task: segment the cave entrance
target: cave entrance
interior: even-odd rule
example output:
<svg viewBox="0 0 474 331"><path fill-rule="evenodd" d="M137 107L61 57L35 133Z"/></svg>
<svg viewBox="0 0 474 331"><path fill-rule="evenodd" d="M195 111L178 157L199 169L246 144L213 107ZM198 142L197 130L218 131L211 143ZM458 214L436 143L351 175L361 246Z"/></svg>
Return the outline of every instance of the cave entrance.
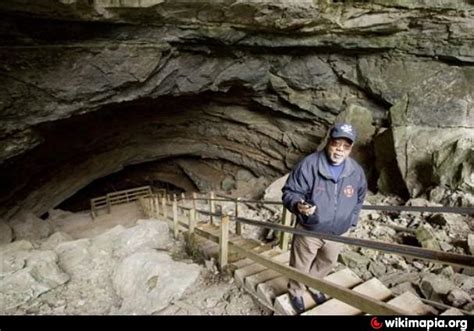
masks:
<svg viewBox="0 0 474 331"><path fill-rule="evenodd" d="M151 186L153 191L160 189L165 189L170 193L179 195L186 190L181 187L177 186L170 182L154 178L150 175L148 163L126 167L121 171L98 179L83 188L74 195L64 201L54 208L75 212L90 210L90 199L105 195L112 192L125 190L143 186Z"/></svg>

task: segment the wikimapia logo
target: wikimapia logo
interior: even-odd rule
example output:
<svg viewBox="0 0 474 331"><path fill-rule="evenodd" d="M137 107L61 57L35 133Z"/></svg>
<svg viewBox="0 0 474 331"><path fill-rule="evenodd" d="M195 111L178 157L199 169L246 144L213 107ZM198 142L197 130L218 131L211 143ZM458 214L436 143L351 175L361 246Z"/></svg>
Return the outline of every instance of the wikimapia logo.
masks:
<svg viewBox="0 0 474 331"><path fill-rule="evenodd" d="M391 328L408 328L406 329L422 328L428 331L432 328L438 329L443 328L448 328L463 331L467 330L468 323L468 319L461 319L451 320L439 319L435 317L434 319L411 319L407 317L385 318L383 322L378 322L377 317L373 317L370 321L371 328L375 330Z"/></svg>
<svg viewBox="0 0 474 331"><path fill-rule="evenodd" d="M374 317L372 318L370 323L372 328L376 330L377 330L383 327L383 322L379 322L377 321L377 317Z"/></svg>

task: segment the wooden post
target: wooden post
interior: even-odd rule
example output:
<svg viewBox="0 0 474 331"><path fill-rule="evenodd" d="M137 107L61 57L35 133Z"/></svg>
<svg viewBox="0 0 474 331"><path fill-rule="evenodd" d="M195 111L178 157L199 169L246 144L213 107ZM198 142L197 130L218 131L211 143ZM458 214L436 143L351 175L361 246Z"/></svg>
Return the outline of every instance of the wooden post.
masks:
<svg viewBox="0 0 474 331"><path fill-rule="evenodd" d="M139 201L139 205L141 209L141 212L142 210L145 214L144 204L144 200L143 197L140 197Z"/></svg>
<svg viewBox="0 0 474 331"><path fill-rule="evenodd" d="M151 208L151 217L154 218L156 214L156 205L155 200L153 196L152 196L148 198L150 200Z"/></svg>
<svg viewBox="0 0 474 331"><path fill-rule="evenodd" d="M156 209L155 217L158 218L159 216L160 209L159 204L159 195L156 195L154 198Z"/></svg>
<svg viewBox="0 0 474 331"><path fill-rule="evenodd" d="M242 233L242 224L238 221L239 213L238 203L240 199L238 196L235 201L235 218L236 226L235 231L237 235L241 235Z"/></svg>
<svg viewBox="0 0 474 331"><path fill-rule="evenodd" d="M91 206L91 216L92 220L94 220L96 215L95 214L95 203L91 198L90 202Z"/></svg>
<svg viewBox="0 0 474 331"><path fill-rule="evenodd" d="M173 228L174 238L177 239L178 237L179 230L178 226L178 222L177 205L177 198L176 194L173 194L173 203L172 207L173 217Z"/></svg>
<svg viewBox="0 0 474 331"><path fill-rule="evenodd" d="M111 205L109 196L107 193L106 199L107 203L107 206L108 214L112 213L111 212Z"/></svg>
<svg viewBox="0 0 474 331"><path fill-rule="evenodd" d="M162 202L163 214L165 221L167 221L167 213L166 198L164 195L162 198Z"/></svg>
<svg viewBox="0 0 474 331"><path fill-rule="evenodd" d="M198 193L194 192L192 194L192 210L191 210L193 217L194 224L195 226L198 222L197 212L196 209L197 194Z"/></svg>
<svg viewBox="0 0 474 331"><path fill-rule="evenodd" d="M195 221L195 209L193 208L194 209L190 209L189 212L188 234L191 235L194 233Z"/></svg>
<svg viewBox="0 0 474 331"><path fill-rule="evenodd" d="M221 271L222 271L225 266L227 265L228 261L228 247L229 225L229 216L224 214L223 213L220 226L219 247L219 263Z"/></svg>
<svg viewBox="0 0 474 331"><path fill-rule="evenodd" d="M215 195L213 191L212 191L210 192L209 193L209 202L210 220L210 224L213 225L214 223L214 218L213 214L215 213L215 203L213 199L214 199Z"/></svg>
<svg viewBox="0 0 474 331"><path fill-rule="evenodd" d="M280 247L283 251L287 251L288 250L288 246L290 234L282 231L280 235ZM284 207L283 206L282 220L282 224L285 226L291 226L291 220L292 214Z"/></svg>

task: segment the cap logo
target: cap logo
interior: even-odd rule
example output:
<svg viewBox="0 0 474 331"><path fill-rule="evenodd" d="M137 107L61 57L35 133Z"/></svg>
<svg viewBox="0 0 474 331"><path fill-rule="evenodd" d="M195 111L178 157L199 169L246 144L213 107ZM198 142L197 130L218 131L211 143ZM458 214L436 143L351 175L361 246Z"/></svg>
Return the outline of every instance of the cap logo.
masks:
<svg viewBox="0 0 474 331"><path fill-rule="evenodd" d="M351 125L345 124L341 126L340 129L346 133L351 134L353 134L353 130Z"/></svg>

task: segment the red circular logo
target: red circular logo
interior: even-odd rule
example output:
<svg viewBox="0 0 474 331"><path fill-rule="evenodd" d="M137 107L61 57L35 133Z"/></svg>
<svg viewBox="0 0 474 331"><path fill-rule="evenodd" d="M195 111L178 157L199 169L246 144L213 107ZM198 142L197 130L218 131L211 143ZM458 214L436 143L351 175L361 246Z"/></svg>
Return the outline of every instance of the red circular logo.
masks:
<svg viewBox="0 0 474 331"><path fill-rule="evenodd" d="M350 185L349 185L345 187L343 191L346 197L350 197L349 198L353 196L354 194L354 188Z"/></svg>
<svg viewBox="0 0 474 331"><path fill-rule="evenodd" d="M370 323L372 328L377 330L383 327L383 322L379 322L377 321L377 317L374 317L372 318Z"/></svg>

